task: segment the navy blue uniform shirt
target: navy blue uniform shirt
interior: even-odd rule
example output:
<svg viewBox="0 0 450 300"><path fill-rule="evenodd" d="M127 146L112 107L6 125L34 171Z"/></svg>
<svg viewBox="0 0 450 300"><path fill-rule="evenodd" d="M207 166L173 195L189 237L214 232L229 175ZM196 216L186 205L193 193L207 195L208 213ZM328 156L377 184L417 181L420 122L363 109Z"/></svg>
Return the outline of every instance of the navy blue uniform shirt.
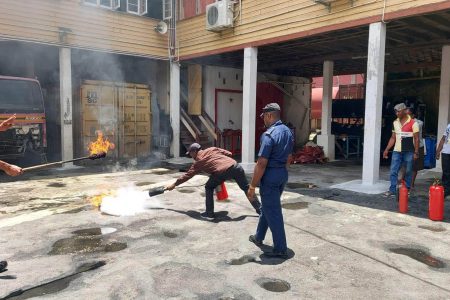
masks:
<svg viewBox="0 0 450 300"><path fill-rule="evenodd" d="M294 141L292 133L290 129L279 120L267 129L262 135L260 139L260 150L258 156L263 157L268 159L267 168L274 168L285 167L287 162L288 157L293 151L293 147Z"/></svg>

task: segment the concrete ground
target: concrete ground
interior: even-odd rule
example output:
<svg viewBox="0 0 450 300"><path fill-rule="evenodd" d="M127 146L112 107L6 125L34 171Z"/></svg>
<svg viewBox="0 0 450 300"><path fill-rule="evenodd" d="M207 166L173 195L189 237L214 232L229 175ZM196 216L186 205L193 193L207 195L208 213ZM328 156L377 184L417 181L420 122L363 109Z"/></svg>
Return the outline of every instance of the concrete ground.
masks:
<svg viewBox="0 0 450 300"><path fill-rule="evenodd" d="M444 222L434 222L427 219L427 189L433 177L439 175L426 171L419 175L417 188L410 200L410 214L398 214L395 199L330 189L331 184L358 179L361 172L360 166L342 161L325 165L295 165L290 170L290 180L283 198L285 225L290 250L288 261L266 258L260 249L248 241L248 236L254 233L258 218L235 183L227 183L230 201L216 204L217 219L212 222L202 220L198 214L204 210L204 190L199 186L207 180L206 176L197 176L182 188L156 197L145 199L147 211L131 216L109 216L92 207L89 199L93 196L131 186L136 190L145 191L152 187L171 182L182 173L161 169L106 172L98 169L80 169L69 172L55 170L36 172L14 181L2 175L0 187L0 257L9 261L9 271L0 274L0 299L24 299L35 297L46 299L450 299L450 203L446 203L446 218ZM271 245L271 237L269 233L264 244ZM381 175L387 180L386 168Z"/></svg>

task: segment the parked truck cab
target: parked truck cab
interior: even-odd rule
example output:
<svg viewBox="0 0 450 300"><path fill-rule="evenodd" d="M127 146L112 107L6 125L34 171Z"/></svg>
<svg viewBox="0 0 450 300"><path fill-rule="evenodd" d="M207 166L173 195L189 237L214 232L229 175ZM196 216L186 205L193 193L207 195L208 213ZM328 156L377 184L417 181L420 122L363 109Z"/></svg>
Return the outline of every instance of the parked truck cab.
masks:
<svg viewBox="0 0 450 300"><path fill-rule="evenodd" d="M4 132L0 132L0 159L16 159L27 156L29 154L40 155L45 161L45 150L47 145L46 134L46 120L43 97L40 85L36 79L0 76L0 122L6 119L16 113L16 119L13 126L8 130Z"/></svg>

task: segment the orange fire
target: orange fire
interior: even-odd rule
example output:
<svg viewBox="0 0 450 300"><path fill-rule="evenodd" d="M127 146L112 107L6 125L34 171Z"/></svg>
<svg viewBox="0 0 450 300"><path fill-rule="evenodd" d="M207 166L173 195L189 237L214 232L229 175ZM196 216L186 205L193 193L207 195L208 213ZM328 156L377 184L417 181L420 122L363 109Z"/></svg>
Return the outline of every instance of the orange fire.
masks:
<svg viewBox="0 0 450 300"><path fill-rule="evenodd" d="M91 155L102 153L102 152L107 153L109 149L113 150L115 147L114 143L109 142L108 138L107 138L103 136L103 132L99 130L99 131L95 132L97 133L97 140L89 144L88 149Z"/></svg>
<svg viewBox="0 0 450 300"><path fill-rule="evenodd" d="M108 193L104 193L90 197L88 199L93 206L98 208L100 207L102 202L104 198L108 196L112 196L114 194L111 192L106 192Z"/></svg>

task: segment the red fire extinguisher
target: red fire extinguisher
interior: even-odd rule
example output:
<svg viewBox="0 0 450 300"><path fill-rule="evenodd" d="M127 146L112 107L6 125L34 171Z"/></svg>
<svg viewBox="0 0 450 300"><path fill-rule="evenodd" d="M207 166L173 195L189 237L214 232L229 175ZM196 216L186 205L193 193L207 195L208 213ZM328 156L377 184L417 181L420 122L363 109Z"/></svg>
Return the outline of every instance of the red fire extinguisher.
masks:
<svg viewBox="0 0 450 300"><path fill-rule="evenodd" d="M402 213L407 213L408 211L408 190L407 188L404 180L402 180L402 183L400 187L398 192L399 194L399 212Z"/></svg>
<svg viewBox="0 0 450 300"><path fill-rule="evenodd" d="M444 190L443 186L440 185L439 180L435 179L435 180L432 186L430 186L429 193L429 219L433 220L434 221L442 221L444 217Z"/></svg>
<svg viewBox="0 0 450 300"><path fill-rule="evenodd" d="M219 201L224 201L228 199L228 195L226 187L224 182L222 182L221 185L217 186L215 190L216 190L216 194L218 202Z"/></svg>

